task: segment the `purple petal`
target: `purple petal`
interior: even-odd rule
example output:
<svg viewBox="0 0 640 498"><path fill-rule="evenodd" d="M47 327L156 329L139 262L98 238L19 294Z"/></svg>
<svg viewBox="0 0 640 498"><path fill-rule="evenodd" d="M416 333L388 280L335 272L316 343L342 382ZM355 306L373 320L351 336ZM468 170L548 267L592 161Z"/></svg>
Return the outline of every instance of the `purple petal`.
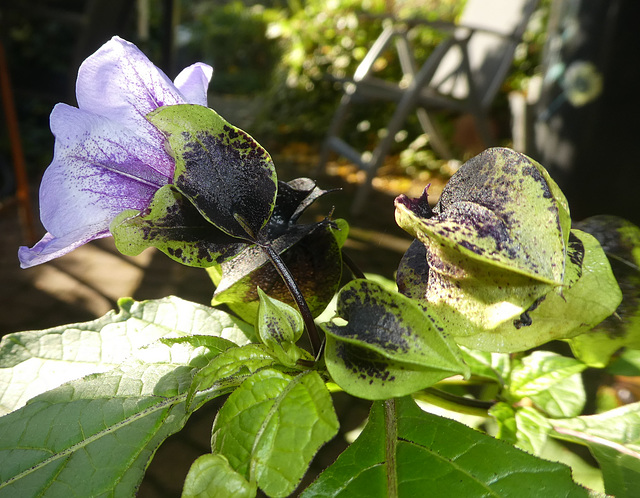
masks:
<svg viewBox="0 0 640 498"><path fill-rule="evenodd" d="M144 118L148 113L161 106L187 103L185 98L165 74L150 62L148 58L134 45L118 37L114 37L84 61L79 70L76 87L76 92L79 108L108 118L132 129L151 140L162 135Z"/></svg>
<svg viewBox="0 0 640 498"><path fill-rule="evenodd" d="M54 158L43 177L40 192L41 219L45 227L53 236L60 238L85 227L92 227L89 233L94 234L107 230L112 219L123 210L129 209L144 210L157 189L168 183L173 173L173 162L160 144L148 142L130 130L122 127L105 118L59 103L54 109L51 116L51 128L56 138Z"/></svg>
<svg viewBox="0 0 640 498"><path fill-rule="evenodd" d="M76 231L71 232L60 238L54 237L52 234L48 233L31 249L25 246L21 246L18 251L18 255L20 262L20 266L24 269L47 262L64 255L92 240L106 237L111 235L109 231L100 231L96 226L94 230L92 227L88 226Z"/></svg>
<svg viewBox="0 0 640 498"><path fill-rule="evenodd" d="M208 86L213 74L213 68L207 64L201 63L196 63L182 70L175 79L174 83L188 102L192 104L196 104L207 107L207 94Z"/></svg>

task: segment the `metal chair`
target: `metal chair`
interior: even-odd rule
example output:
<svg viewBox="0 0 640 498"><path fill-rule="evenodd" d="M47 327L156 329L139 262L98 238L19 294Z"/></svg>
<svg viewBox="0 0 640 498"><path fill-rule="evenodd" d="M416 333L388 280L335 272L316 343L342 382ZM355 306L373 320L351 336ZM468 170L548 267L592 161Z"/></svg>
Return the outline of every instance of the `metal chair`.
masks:
<svg viewBox="0 0 640 498"><path fill-rule="evenodd" d="M489 146L492 142L487 119L488 111L511 66L515 50L537 5L539 0L468 0L458 23L452 25L445 23L431 23L420 20L400 20L389 18L384 29L357 69L352 79L344 83L344 94L331 123L321 151L319 169L324 168L332 150L347 158L366 172L366 180L357 193L352 209L355 214L362 209L376 172L389 152L396 134L402 127L408 115L415 110L420 124L436 152L444 158L452 157L435 124L430 118L428 111L447 110L473 115L481 139ZM393 102L397 104L384 136L373 151L361 153L339 137L352 104L377 101ZM410 43L411 30L426 25L448 30L449 36L437 46L423 65L418 68ZM400 82L391 82L375 77L372 70L374 63L394 40L403 76Z"/></svg>

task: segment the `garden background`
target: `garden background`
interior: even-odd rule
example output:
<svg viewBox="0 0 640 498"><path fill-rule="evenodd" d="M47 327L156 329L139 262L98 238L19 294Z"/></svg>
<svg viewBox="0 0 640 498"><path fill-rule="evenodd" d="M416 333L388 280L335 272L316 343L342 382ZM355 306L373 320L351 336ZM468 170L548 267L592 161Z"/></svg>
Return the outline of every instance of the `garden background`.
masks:
<svg viewBox="0 0 640 498"><path fill-rule="evenodd" d="M40 176L52 158L53 142L47 116L57 101L75 105L73 85L79 63L115 33L135 43L172 78L181 68L200 60L214 66L209 105L229 121L250 133L272 154L283 181L303 175L317 178L322 188L343 188L343 192L324 197L309 215L322 217L335 205L335 217L347 217L353 226L346 248L363 270L391 277L411 239L394 223L392 201L400 192L416 196L429 181L437 192L462 161L483 149L464 118L441 118L458 161L444 161L435 155L424 138L416 137L416 123L410 122L374 184L374 192L363 215L354 219L349 216L350 199L362 175L345 161L333 161L323 174L314 174L319 148L341 93L336 80L351 74L382 27L379 15L419 16L429 20L454 20L465 2L452 0L364 1L187 1L151 0L127 1L20 1L0 7L1 37L6 52L34 210ZM563 139L532 154L560 180L574 212L579 218L598 213L617 214L639 223L633 117L638 109L638 64L634 62L632 20L638 19L638 6L629 1L563 2L576 5L577 26L584 34L581 44L566 52L567 59L593 58L604 79L602 95L587 107L563 110L564 128L553 131ZM2 166L0 229L0 333L42 328L94 318L113 308L118 297L128 295L140 300L174 295L207 304L214 289L204 271L172 264L160 252L148 251L134 259L118 254L110 239L97 241L47 265L25 271L18 268L17 247L28 242L15 205L10 203L16 184L10 174L13 148L3 121L0 138L0 159ZM546 77L545 54L552 1L544 0L534 18L493 109L496 144L511 145L510 93L528 93L532 79ZM186 430L165 443L155 459L139 496L176 496L192 460L207 449L213 408L196 413ZM364 147L376 139L391 110L382 109L374 115L353 115L353 139ZM442 35L426 27L418 43L417 56L424 61ZM343 434L353 429L367 413L367 402L341 407L352 415L340 430ZM615 378L610 387L626 402L640 399L638 387ZM337 437L337 446L325 447L315 463L316 470L323 468L344 445ZM398 71L391 58L380 60L380 72L394 76ZM573 156L563 162L559 142L573 143ZM548 105L556 99L557 95L545 95ZM38 223L38 239L43 231Z"/></svg>

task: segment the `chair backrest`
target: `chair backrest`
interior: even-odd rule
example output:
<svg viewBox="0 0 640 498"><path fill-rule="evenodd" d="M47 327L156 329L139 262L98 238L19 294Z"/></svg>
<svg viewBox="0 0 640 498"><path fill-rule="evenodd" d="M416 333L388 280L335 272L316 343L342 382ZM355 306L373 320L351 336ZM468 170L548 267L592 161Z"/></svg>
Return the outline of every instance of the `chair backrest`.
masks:
<svg viewBox="0 0 640 498"><path fill-rule="evenodd" d="M468 0L454 35L463 38L469 34L469 29L479 31L473 32L468 42L467 51L471 73L478 100L484 108L490 105L510 69L516 47L521 40L530 18L538 4L538 0ZM435 73L430 86L441 93L461 100L469 97L469 82L464 68L462 50L456 44L444 56Z"/></svg>

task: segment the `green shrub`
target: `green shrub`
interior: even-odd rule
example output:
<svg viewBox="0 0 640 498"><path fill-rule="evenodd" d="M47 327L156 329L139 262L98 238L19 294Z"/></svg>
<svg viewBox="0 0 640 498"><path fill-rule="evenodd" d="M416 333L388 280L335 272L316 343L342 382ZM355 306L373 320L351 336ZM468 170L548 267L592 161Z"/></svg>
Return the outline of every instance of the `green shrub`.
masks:
<svg viewBox="0 0 640 498"><path fill-rule="evenodd" d="M342 94L341 80L352 75L381 31L386 2L379 0L360 1L350 0L336 0L329 3L315 0L305 3L304 8L290 8L289 14L270 26L269 33L278 37L283 50L281 61L274 74L261 122L262 130L288 134L291 138L317 140L323 137ZM377 140L379 130L384 127L394 109L383 104L373 117L369 105L360 111L356 108L346 129L352 130L347 138L364 147ZM396 14L400 17L420 17L430 20L452 20L459 9L461 3L448 0L427 2L399 2ZM421 61L427 57L441 36L436 30L426 28L418 32L414 41L416 58ZM377 76L401 78L401 70L395 59L395 50L391 46L376 63L374 68Z"/></svg>
<svg viewBox="0 0 640 498"><path fill-rule="evenodd" d="M214 66L215 73L210 90L224 94L249 94L266 89L270 81L270 74L280 55L277 43L266 35L267 25L279 15L277 10L267 8L258 4L250 6L239 0L235 0L223 5L213 2L199 2L188 5L182 16L183 20L178 32L183 45L182 56L195 60L202 60Z"/></svg>

